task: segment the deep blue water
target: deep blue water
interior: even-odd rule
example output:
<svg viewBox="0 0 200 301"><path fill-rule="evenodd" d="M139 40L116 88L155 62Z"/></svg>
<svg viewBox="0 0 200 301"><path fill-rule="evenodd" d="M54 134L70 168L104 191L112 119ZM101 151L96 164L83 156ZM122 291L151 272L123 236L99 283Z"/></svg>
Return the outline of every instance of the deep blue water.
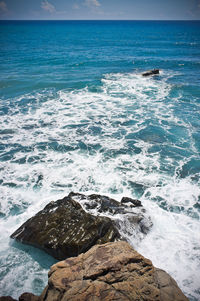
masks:
<svg viewBox="0 0 200 301"><path fill-rule="evenodd" d="M0 28L0 199L0 222L2 241L0 248L0 293L6 295L10 294L15 297L28 290L39 294L47 282L47 271L53 260L41 252L26 246L20 246L10 241L9 236L19 225L49 202L67 194L71 191L87 193L94 192L110 195L118 199L123 195L141 199L152 218L154 226L150 234L140 242L130 236L132 245L153 261L155 265L166 270L173 276L190 300L199 300L200 296L199 276L200 266L200 134L200 21L0 21ZM148 78L141 77L141 72L158 67L161 71L159 75Z"/></svg>

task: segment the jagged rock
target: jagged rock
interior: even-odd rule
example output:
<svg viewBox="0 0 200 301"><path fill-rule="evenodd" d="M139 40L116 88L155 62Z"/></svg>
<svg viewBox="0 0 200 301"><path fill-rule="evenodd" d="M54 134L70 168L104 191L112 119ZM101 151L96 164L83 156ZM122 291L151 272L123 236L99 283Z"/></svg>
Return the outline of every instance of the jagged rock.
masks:
<svg viewBox="0 0 200 301"><path fill-rule="evenodd" d="M149 70L142 73L142 76L148 76L156 74L159 74L159 69L152 69L154 70Z"/></svg>
<svg viewBox="0 0 200 301"><path fill-rule="evenodd" d="M117 202L117 201L104 195L92 194L88 196L87 196L83 194L70 192L69 196L74 198L78 200L87 210L95 209L100 213L118 214L122 214L127 213L127 209L129 208L136 207L142 207L141 201L137 200L133 200L132 198L126 197L121 198L121 202Z"/></svg>
<svg viewBox="0 0 200 301"><path fill-rule="evenodd" d="M128 301L187 301L187 299L177 285L175 281L167 273L162 270L155 268L150 261L138 253L126 242L107 243L102 245L97 245L93 247L85 253L73 258L69 258L52 266L50 270L48 284L41 295L39 300L57 301L55 300L64 301L101 301L113 301L111 300Z"/></svg>
<svg viewBox="0 0 200 301"><path fill-rule="evenodd" d="M50 202L45 208L27 221L10 236L22 242L41 248L59 260L69 257L75 256L90 249L94 244L100 244L121 239L120 233L124 232L124 239L128 239L128 237L134 233L138 238L141 232L146 234L152 225L150 218L144 215L145 210L142 206L140 201L129 198L122 198L121 203L115 200L106 196L94 194L87 196L83 194L75 193L71 192L68 196L60 200L54 202ZM115 217L113 221L110 217L119 214L123 215L123 219Z"/></svg>
<svg viewBox="0 0 200 301"><path fill-rule="evenodd" d="M93 194L87 196L83 194L70 192L69 196L72 198L76 200L83 205L84 208L89 211L94 209L100 213L108 213L112 215L115 214L120 213L124 213L123 211L124 209L122 205L120 203L113 199L103 195Z"/></svg>
<svg viewBox="0 0 200 301"><path fill-rule="evenodd" d="M115 217L115 223L122 234L123 233L127 232L127 224L129 221L130 225L131 232L133 232L139 237L141 233L146 234L150 229L152 227L152 223L150 217L144 212L146 212L140 201L127 197L123 197L120 202L108 197L103 195L93 194L87 196L83 194L76 193L70 192L69 196L80 203L86 210L93 214L98 215L107 215ZM121 214L121 218L117 220L116 215ZM129 236L132 234L130 233L127 235Z"/></svg>
<svg viewBox="0 0 200 301"><path fill-rule="evenodd" d="M131 203L131 206L134 207L141 207L142 206L141 201L137 200L134 200L128 197L124 197L121 199L121 203L124 204Z"/></svg>
<svg viewBox="0 0 200 301"><path fill-rule="evenodd" d="M78 257L73 257L57 263L51 267L48 275L49 277L48 284L40 296L35 296L26 292L19 297L19 301L114 301L112 300L121 301L188 301L173 278L164 271L156 268L152 264L150 260L145 258L137 252L126 242L122 241L118 241L94 246L88 251L79 255ZM12 297L1 297L0 301L13 301Z"/></svg>
<svg viewBox="0 0 200 301"><path fill-rule="evenodd" d="M30 244L34 246L42 249L51 255L60 260L68 257L75 256L90 249L94 245L116 240L121 238L119 232L110 218L101 216L94 216L84 211L81 205L77 202L69 195L69 196L55 202L51 202L41 211L27 221L10 236L24 243Z"/></svg>

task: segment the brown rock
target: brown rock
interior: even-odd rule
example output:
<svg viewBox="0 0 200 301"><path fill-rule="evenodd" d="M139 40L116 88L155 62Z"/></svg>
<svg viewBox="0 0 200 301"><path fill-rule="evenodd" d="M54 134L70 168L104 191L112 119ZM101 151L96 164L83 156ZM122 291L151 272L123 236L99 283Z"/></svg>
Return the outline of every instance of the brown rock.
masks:
<svg viewBox="0 0 200 301"><path fill-rule="evenodd" d="M47 286L39 297L32 295L34 294L25 293L19 297L19 301L114 301L188 301L173 278L172 278L164 271L156 268L152 265L151 261L145 258L134 250L127 242L121 241L113 243L107 243L103 245L95 245L88 251L79 255L78 257L73 257L59 262L52 266L49 272L49 280ZM1 297L0 301L13 301L12 297Z"/></svg>
<svg viewBox="0 0 200 301"><path fill-rule="evenodd" d="M31 293L24 293L19 297L19 301L39 301L40 299L40 297L36 296Z"/></svg>
<svg viewBox="0 0 200 301"><path fill-rule="evenodd" d="M185 301L189 300L183 294L173 279L165 272L154 267L150 261L138 253L126 242L107 243L102 245L96 245L87 252L76 257L70 258L53 265L49 273L49 278L48 285L40 297L42 301L46 300L51 301L59 300L60 301L96 301L127 300L139 301L143 300L148 301Z"/></svg>

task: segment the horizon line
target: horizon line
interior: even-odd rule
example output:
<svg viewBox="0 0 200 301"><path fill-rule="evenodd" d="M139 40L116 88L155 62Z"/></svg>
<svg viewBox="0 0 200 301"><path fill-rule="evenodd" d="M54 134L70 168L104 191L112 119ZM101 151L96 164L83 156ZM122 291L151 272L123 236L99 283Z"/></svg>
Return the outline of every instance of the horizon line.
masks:
<svg viewBox="0 0 200 301"><path fill-rule="evenodd" d="M200 19L0 19L0 21L173 21L198 21L199 23Z"/></svg>

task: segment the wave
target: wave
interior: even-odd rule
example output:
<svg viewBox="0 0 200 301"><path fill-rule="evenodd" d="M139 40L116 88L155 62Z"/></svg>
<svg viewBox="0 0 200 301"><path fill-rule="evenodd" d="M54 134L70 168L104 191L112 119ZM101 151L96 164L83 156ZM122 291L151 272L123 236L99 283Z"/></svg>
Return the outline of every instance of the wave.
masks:
<svg viewBox="0 0 200 301"><path fill-rule="evenodd" d="M45 282L44 274L38 276L40 268L33 258L9 244L8 236L24 221L42 208L52 199L56 200L72 191L87 193L96 192L119 199L124 195L141 199L154 221L154 226L150 234L140 242L135 236L130 238L131 243L143 254L152 259L154 264L167 270L176 280L185 293L195 299L198 295L199 285L196 281L199 263L198 251L200 246L197 240L199 228L199 200L200 190L198 168L198 148L194 138L196 128L186 115L181 93L176 94L176 86L171 83L176 74L164 71L158 77L144 78L139 74L131 73L117 73L105 74L100 85L93 90L89 87L73 90L61 90L47 89L17 97L3 104L8 107L1 116L1 142L0 154L1 166L0 170L1 208L1 232L4 231L4 243L1 248L1 261L4 267L1 278L2 288L8 294L17 294L13 285L7 283L6 279L11 276L11 268L7 270L8 262L12 264L17 257L15 273L20 291L35 291L34 281ZM23 260L27 262L30 258L29 265L32 270L27 277L31 276L33 286L28 288L23 276L24 269ZM190 106L195 105L191 101Z"/></svg>

